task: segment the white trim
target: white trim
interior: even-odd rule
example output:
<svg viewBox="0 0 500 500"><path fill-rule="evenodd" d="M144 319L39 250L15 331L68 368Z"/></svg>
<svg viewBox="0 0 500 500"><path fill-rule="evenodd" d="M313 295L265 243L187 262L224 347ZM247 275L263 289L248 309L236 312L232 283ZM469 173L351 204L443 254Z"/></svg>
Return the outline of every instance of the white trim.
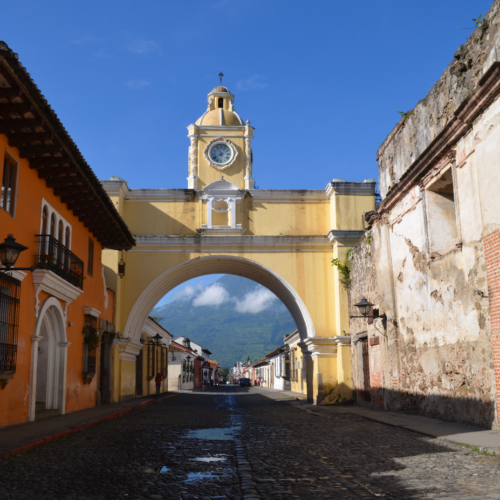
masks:
<svg viewBox="0 0 500 500"><path fill-rule="evenodd" d="M48 391L47 395L49 400L48 403L60 410L61 414L65 414L66 393L67 347L72 344L67 341L66 330L65 313L58 299L54 297L48 297L44 302L41 308L39 316L35 324L35 329L34 333L31 337L32 341L31 358L30 389L28 415L28 421L35 421L37 380L38 356L39 342L44 338L40 334L43 323L47 321L54 330L47 333L52 337L48 339L50 351L47 366L48 371L47 376Z"/></svg>
<svg viewBox="0 0 500 500"><path fill-rule="evenodd" d="M250 189L249 192L254 201L272 203L281 203L285 202L290 203L328 203L329 199L328 198L323 190L262 190Z"/></svg>
<svg viewBox="0 0 500 500"><path fill-rule="evenodd" d="M39 318L39 293L43 291L60 299L66 303L64 314L64 318L66 319L66 313L68 305L79 297L84 291L72 285L51 271L38 269L38 270L33 271L32 276L35 292L35 317Z"/></svg>
<svg viewBox="0 0 500 500"><path fill-rule="evenodd" d="M327 236L330 242L340 244L339 246L352 246L357 243L362 238L366 231L367 230L342 230L337 229L333 230L330 230Z"/></svg>
<svg viewBox="0 0 500 500"><path fill-rule="evenodd" d="M158 334L167 341L167 345L174 336L169 333L153 320L148 317L144 325L143 332L150 336L154 336Z"/></svg>
<svg viewBox="0 0 500 500"><path fill-rule="evenodd" d="M59 213L59 212L52 207L50 203L46 201L46 199L42 197L41 202L40 223L40 227L39 234L42 234L42 230L43 222L42 218L43 216L43 209L45 205L48 209L47 222L47 233L45 233L50 235L50 221L53 213L55 215L55 219L54 238L59 242L58 233L58 229L59 221L63 221L63 241L60 243L66 247L66 237L65 239L66 228L69 228L70 233L68 249L71 250L72 238L72 225L65 220Z"/></svg>
<svg viewBox="0 0 500 500"><path fill-rule="evenodd" d="M244 253L245 250L234 248L224 248L208 249L202 250L199 246L198 248L186 249L136 249L128 250L129 253L134 252L150 252L155 253L159 252L170 253L203 253L207 252L216 253ZM290 252L294 253L309 252L331 252L333 248L329 247L330 248L322 249L307 248L299 249L292 248L288 249L286 248L278 249L252 249L251 253L277 253ZM347 246L352 247L352 245L337 245L340 247ZM220 238L225 237L221 235L215 237ZM239 243L235 240L235 246ZM224 235L228 234L224 231Z"/></svg>
<svg viewBox="0 0 500 500"><path fill-rule="evenodd" d="M89 315L94 317L97 318L100 316L101 312L94 308L87 306L85 306L84 309L84 313L85 315Z"/></svg>
<svg viewBox="0 0 500 500"><path fill-rule="evenodd" d="M336 195L345 195L368 196L375 196L375 189L376 181L373 179L366 179L362 182L345 182L340 179L335 179L327 185L325 189L326 194L330 199Z"/></svg>
<svg viewBox="0 0 500 500"><path fill-rule="evenodd" d="M280 299L289 310L296 324L302 339L306 339L310 337L315 337L315 328L307 308L298 294L280 275L259 263L244 258L227 255L218 255L216 256L203 256L178 265L160 275L143 291L133 306L126 323L124 331L124 337L139 340L146 321L151 311L161 298L177 286L192 278L214 273L233 274L248 278L266 287Z"/></svg>

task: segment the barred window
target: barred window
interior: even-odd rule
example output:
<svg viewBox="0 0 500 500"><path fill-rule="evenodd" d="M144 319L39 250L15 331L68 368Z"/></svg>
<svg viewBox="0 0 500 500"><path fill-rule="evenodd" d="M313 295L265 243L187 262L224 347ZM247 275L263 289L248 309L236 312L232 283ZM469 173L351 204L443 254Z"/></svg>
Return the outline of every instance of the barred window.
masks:
<svg viewBox="0 0 500 500"><path fill-rule="evenodd" d="M16 368L17 346L19 318L20 296L20 281L2 273L0 276L0 372L15 372Z"/></svg>

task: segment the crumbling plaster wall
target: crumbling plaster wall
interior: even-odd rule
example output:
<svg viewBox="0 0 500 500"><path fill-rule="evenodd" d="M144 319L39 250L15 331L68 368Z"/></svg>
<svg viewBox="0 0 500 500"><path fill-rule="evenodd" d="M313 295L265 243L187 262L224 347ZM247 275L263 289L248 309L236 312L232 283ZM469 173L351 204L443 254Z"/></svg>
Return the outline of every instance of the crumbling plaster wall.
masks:
<svg viewBox="0 0 500 500"><path fill-rule="evenodd" d="M379 162L379 184L382 197L386 195L390 188L399 182L402 176L432 141L444 128L461 103L474 92L479 81L483 75L494 62L500 60L500 5L496 1L466 42L455 52L455 57L426 97L418 103L412 111L400 121L379 148L377 158Z"/></svg>
<svg viewBox="0 0 500 500"><path fill-rule="evenodd" d="M389 410L408 410L424 415L490 428L495 419L495 386L487 301L476 291L484 290L486 275L480 228L471 223L469 209L479 203L477 191L471 185L473 159L466 165L462 165L458 177L458 193L465 193L459 212L459 219L462 229L462 244L442 256L433 257L429 251L423 194L417 185L399 202L391 213L376 221L361 242L352 250L351 258L350 314L359 315L353 306L363 296L374 303L380 315L386 315L387 321L375 320L373 325L368 325L366 319L351 319L351 337L366 331L369 337L379 337L380 345L369 346L372 389L372 401L376 405L382 385L384 407ZM353 343L352 350L354 388L360 390L362 383L362 362L359 349Z"/></svg>

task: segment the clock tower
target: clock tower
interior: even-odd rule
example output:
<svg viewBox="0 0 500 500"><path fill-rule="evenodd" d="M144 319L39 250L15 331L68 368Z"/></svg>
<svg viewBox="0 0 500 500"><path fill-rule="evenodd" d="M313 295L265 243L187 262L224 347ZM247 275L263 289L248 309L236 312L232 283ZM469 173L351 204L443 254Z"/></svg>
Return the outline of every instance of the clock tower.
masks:
<svg viewBox="0 0 500 500"><path fill-rule="evenodd" d="M240 190L248 190L254 188L254 181L252 177L253 159L251 144L253 137L253 130L248 119L245 124L234 109L234 97L225 86L218 86L209 93L207 98L208 104L206 111L195 123L188 126L188 136L190 140L189 155L189 165L188 188L198 191L203 191L209 184L224 179Z"/></svg>

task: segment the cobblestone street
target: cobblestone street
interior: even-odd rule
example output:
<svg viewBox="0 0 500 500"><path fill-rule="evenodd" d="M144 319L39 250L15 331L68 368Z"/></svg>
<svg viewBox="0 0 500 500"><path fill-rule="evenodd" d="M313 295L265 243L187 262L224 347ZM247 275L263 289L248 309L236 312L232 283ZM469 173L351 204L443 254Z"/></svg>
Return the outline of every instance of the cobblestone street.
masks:
<svg viewBox="0 0 500 500"><path fill-rule="evenodd" d="M322 407L311 407L312 414L295 408L290 399L275 393L271 399L260 394L258 389L249 389L245 395L238 395L238 389L231 387L217 394L181 394L70 436L0 462L0 499L128 499L195 498L350 499L380 497L391 498L500 499L500 457L484 455L469 449L375 422L352 414L338 413Z"/></svg>

